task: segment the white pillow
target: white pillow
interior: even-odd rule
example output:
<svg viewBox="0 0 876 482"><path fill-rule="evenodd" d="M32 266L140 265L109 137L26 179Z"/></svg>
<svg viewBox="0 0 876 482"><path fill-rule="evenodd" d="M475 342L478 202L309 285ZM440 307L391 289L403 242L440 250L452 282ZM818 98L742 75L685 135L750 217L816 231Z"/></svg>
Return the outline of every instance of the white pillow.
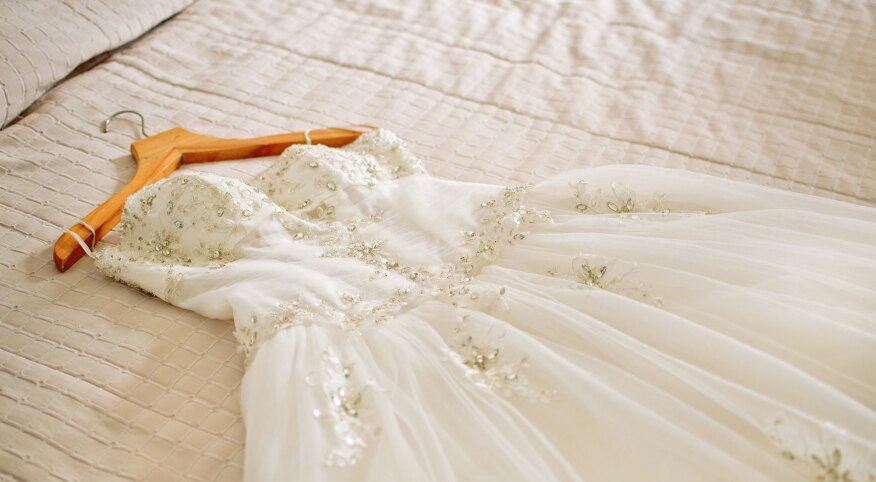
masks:
<svg viewBox="0 0 876 482"><path fill-rule="evenodd" d="M97 55L122 45L138 37L162 21L189 5L192 0L12 0L0 2L0 113L0 126L4 126L81 63Z"/></svg>

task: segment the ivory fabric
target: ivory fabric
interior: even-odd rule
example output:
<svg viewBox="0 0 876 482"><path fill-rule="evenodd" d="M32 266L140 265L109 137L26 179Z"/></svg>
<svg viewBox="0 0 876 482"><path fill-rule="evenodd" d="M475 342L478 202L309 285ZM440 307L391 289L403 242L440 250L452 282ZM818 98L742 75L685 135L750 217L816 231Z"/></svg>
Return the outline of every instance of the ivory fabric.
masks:
<svg viewBox="0 0 876 482"><path fill-rule="evenodd" d="M4 249L0 280L0 472L23 479L240 480L242 473L244 431L237 397L245 363L230 323L194 315L107 280L88 259L61 275L51 263L51 245L62 232L120 188L134 172L128 148L139 128L120 119L106 135L97 127L111 112L131 107L144 113L150 134L179 125L214 136L241 137L359 122L395 130L435 177L493 184L534 183L566 170L621 163L669 167L866 205L876 204L876 108L875 51L874 6L863 2L706 2L606 1L583 5L548 2L258 2L201 0L98 66L50 90L19 122L0 131L0 244ZM248 180L272 160L222 163L194 168Z"/></svg>

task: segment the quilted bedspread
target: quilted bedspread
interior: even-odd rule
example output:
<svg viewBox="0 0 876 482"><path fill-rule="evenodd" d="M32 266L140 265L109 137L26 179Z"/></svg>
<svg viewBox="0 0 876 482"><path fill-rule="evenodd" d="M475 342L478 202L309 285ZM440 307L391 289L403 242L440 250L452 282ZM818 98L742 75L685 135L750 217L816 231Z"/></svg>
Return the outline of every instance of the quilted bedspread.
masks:
<svg viewBox="0 0 876 482"><path fill-rule="evenodd" d="M105 135L98 126L111 112L133 108L144 114L150 134L176 126L219 137L243 137L362 122L382 126L401 134L434 175L494 183L533 182L565 169L615 163L639 163L678 168L876 206L876 3L860 1L792 0L605 0L585 2L489 0L436 1L340 0L321 2L201 0L92 69L62 82L32 106L18 122L0 131L0 470L0 478L31 480L240 480L244 431L236 393L244 367L229 321L204 319L104 278L87 258L62 275L50 260L53 243L62 232L124 185L135 171L128 146L140 136L136 124L118 119ZM271 161L251 160L193 167L247 179Z"/></svg>

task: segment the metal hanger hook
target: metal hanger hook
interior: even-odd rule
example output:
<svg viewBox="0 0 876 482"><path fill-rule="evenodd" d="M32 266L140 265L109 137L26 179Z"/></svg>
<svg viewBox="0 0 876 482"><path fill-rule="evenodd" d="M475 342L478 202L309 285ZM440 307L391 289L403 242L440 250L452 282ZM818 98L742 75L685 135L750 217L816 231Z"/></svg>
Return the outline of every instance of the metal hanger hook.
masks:
<svg viewBox="0 0 876 482"><path fill-rule="evenodd" d="M116 117L122 114L133 114L139 117L140 121L141 132L144 138L148 136L145 129L145 119L143 115L136 111L132 110L122 110L113 114L104 121L103 126L103 132L107 133L111 121Z"/></svg>

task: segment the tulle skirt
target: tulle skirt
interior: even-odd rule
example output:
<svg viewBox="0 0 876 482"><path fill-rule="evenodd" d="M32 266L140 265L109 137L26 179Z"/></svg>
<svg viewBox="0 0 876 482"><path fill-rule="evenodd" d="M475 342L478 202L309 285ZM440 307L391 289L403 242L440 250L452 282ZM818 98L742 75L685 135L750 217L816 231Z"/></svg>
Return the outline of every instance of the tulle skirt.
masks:
<svg viewBox="0 0 876 482"><path fill-rule="evenodd" d="M428 297L356 336L314 324L286 328L262 345L247 371L241 393L246 427L246 475L248 480L357 481L756 481L873 480L876 424L876 210L678 171L624 166L569 172L533 187L525 196L527 206L550 211L552 222L528 223L520 240L501 249L487 265L473 274L468 299L500 294L495 303L457 303Z"/></svg>

